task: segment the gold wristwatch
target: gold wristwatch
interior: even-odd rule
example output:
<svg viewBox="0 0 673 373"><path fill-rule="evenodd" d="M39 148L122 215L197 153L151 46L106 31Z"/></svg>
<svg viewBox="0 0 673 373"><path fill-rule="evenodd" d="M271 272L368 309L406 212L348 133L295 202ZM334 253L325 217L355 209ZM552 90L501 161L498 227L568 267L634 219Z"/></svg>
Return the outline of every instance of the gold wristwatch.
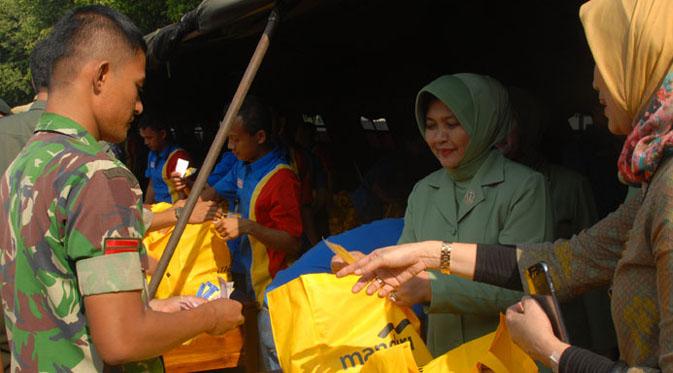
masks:
<svg viewBox="0 0 673 373"><path fill-rule="evenodd" d="M448 242L443 241L441 246L440 263L440 269L441 273L446 274L450 274L450 266L451 254L452 248Z"/></svg>

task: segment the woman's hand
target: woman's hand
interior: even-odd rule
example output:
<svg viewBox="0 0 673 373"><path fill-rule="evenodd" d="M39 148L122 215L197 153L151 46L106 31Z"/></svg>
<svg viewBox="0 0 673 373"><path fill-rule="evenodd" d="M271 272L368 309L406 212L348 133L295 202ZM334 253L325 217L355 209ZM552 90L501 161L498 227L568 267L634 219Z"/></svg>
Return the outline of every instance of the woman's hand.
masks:
<svg viewBox="0 0 673 373"><path fill-rule="evenodd" d="M332 273L336 273L340 271L342 269L347 266L347 264L342 258L337 255L334 255L331 260L330 264ZM349 251L349 252L353 257L356 261L361 259L365 257L365 254L361 252L357 251Z"/></svg>
<svg viewBox="0 0 673 373"><path fill-rule="evenodd" d="M431 301L431 295L430 280L427 272L423 271L418 274L402 285L394 292L394 297L390 297L397 305L409 307L419 303L426 303ZM334 255L331 261L331 267L332 273L336 273L347 266L347 263L343 261L343 259L337 255ZM356 261L365 258L365 254L358 251L350 251L350 253Z"/></svg>
<svg viewBox="0 0 673 373"><path fill-rule="evenodd" d="M524 296L521 301L509 307L506 312L506 323L511 337L513 341L534 359L540 361L549 367L553 367L558 363L549 358L553 355L558 360L562 354L570 345L561 341L555 336L550 322L546 314L540 305L532 298L528 296Z"/></svg>
<svg viewBox="0 0 673 373"><path fill-rule="evenodd" d="M426 304L431 302L432 294L431 285L428 271L421 271L420 273L412 278L401 286L394 292L395 296L391 298L397 305L405 307L411 307L416 304Z"/></svg>
<svg viewBox="0 0 673 373"><path fill-rule="evenodd" d="M385 297L424 270L438 267L441 245L441 241L426 241L424 242L405 244L377 249L370 254L343 268L337 272L337 276L341 277L351 274L362 276L353 287L353 292L358 292L367 286L367 294L371 295L378 291L378 296Z"/></svg>

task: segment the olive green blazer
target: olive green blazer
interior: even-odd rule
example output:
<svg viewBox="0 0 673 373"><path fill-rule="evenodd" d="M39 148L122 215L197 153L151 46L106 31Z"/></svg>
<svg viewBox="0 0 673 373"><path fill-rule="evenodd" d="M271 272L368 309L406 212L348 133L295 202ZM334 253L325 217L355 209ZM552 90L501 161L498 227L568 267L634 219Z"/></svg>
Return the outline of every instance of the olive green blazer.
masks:
<svg viewBox="0 0 673 373"><path fill-rule="evenodd" d="M440 169L418 182L410 195L406 212L404 229L399 242L404 243L428 240L441 240L451 242L470 242L488 244L510 244L543 242L552 239L553 231L552 211L544 176L524 166L508 160L494 149L470 181L462 196L457 196L455 184L445 169ZM429 313L428 336L428 346L435 357L463 343L494 331L498 326L499 314L510 305L521 299L522 293L431 272L432 303L425 309Z"/></svg>

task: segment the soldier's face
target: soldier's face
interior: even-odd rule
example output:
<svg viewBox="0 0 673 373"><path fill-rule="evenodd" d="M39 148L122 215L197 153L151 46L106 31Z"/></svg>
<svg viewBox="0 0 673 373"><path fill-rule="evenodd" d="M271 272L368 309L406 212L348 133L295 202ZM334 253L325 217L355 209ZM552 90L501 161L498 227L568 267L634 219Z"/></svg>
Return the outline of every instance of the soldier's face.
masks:
<svg viewBox="0 0 673 373"><path fill-rule="evenodd" d="M140 91L144 83L145 75L145 53L139 52L132 56L121 60L116 67L111 65L106 77L105 88L97 99L99 103L96 115L101 139L113 143L119 143L126 139L128 131L135 116L142 113L143 107L140 96Z"/></svg>

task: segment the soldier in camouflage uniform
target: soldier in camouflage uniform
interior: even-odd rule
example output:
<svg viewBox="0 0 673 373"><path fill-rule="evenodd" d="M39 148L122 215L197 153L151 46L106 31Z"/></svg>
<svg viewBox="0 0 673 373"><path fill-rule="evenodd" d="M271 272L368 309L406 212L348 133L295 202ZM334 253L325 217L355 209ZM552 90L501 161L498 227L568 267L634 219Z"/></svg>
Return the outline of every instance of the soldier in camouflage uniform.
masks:
<svg viewBox="0 0 673 373"><path fill-rule="evenodd" d="M140 241L145 229L142 220L141 192L137 182L124 165L104 152L98 141L123 142L131 120L143 110L138 93L144 79L145 47L142 36L126 17L105 7L89 6L71 12L55 25L48 40L54 60L47 107L32 137L0 181L0 290L12 352L12 369L24 371L102 371L105 365L122 365L123 370L162 371L161 361L153 357L202 332L221 333L242 323L240 303L227 300L216 300L189 311L166 313L151 311L143 300L145 251Z"/></svg>
<svg viewBox="0 0 673 373"><path fill-rule="evenodd" d="M8 117L0 118L0 176L3 174L31 136L46 105L50 72L51 68L48 57L45 53L44 42L38 42L30 56L30 68L32 79L32 84L36 92L36 100L27 112L19 113ZM11 361L9 343L5 329L4 316L0 320L0 350L3 370L9 369Z"/></svg>

